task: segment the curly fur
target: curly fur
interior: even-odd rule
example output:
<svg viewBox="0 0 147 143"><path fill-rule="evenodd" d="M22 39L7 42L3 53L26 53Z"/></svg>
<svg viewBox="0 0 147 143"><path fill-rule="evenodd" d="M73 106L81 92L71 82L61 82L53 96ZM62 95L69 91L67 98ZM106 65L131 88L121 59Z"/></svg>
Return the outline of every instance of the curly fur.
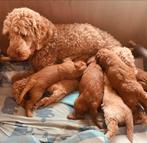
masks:
<svg viewBox="0 0 147 143"><path fill-rule="evenodd" d="M78 84L80 83L76 80L63 80L61 81L60 81L56 83L49 87L48 87L47 91L52 94L51 96L47 97L45 97L40 100L34 104L34 100L33 102L31 102L33 107L33 108L37 108L41 106L46 106L52 103L56 103L57 102L66 95L73 91L73 90L77 90L78 88ZM14 81L14 83L12 85L12 93L14 94L12 94L17 101L19 97L22 93L28 83L28 82L30 78L31 77L26 77L28 78L23 78L20 80ZM27 94L26 99L23 100L21 104L25 109L27 117L28 116L29 116L33 113L29 114L28 113L28 103L30 99L31 98L32 101L34 98L35 97L31 97L30 98L30 94Z"/></svg>
<svg viewBox="0 0 147 143"><path fill-rule="evenodd" d="M127 135L130 142L133 142L133 116L131 110L129 108L117 94L112 88L109 81L105 75L104 81L105 80L104 92L102 108L104 112L105 121L107 126L108 132L107 130L106 136L110 139L117 133L118 129L118 125L121 123L125 123L127 127Z"/></svg>
<svg viewBox="0 0 147 143"><path fill-rule="evenodd" d="M5 34L9 34L10 42L10 46L8 49L8 55L9 55L15 58L15 59L24 60L28 59L34 51L35 50L39 50L51 39L55 29L54 25L49 21L45 18L39 15L41 14L38 13L33 11L33 10L26 8L22 8L18 9L14 9L11 13L9 13L5 21L4 22L3 33Z"/></svg>
<svg viewBox="0 0 147 143"><path fill-rule="evenodd" d="M15 99L18 99L19 95L21 94L27 83L29 79L29 77L25 78L21 79L23 80L18 80L13 83L12 86L12 94L13 92L12 96L13 95Z"/></svg>
<svg viewBox="0 0 147 143"><path fill-rule="evenodd" d="M42 98L38 103L35 104L36 108L39 108L41 106L47 106L53 103L56 103L57 102L64 97L73 91L78 90L79 81L77 80L64 80L60 81L54 84L46 90L50 93L51 93L51 96Z"/></svg>
<svg viewBox="0 0 147 143"><path fill-rule="evenodd" d="M16 98L17 103L21 104L23 100L27 93L31 94L30 95L30 100L27 101L26 106L26 112L27 116L32 116L32 111L33 107L41 98L46 89L52 85L53 84L61 80L67 79L71 80L72 79L76 79L82 76L83 72L87 67L85 63L81 61L75 62L73 62L69 59L67 59L64 63L56 65L48 66L37 72L28 77L29 78L24 88L19 96L15 96Z"/></svg>
<svg viewBox="0 0 147 143"><path fill-rule="evenodd" d="M145 91L147 91L147 72L143 70L138 68L137 71L138 71L136 75L137 81L141 84Z"/></svg>
<svg viewBox="0 0 147 143"><path fill-rule="evenodd" d="M127 65L128 65L128 66L133 68L136 74L137 74L137 68L136 70L134 55L133 57L132 53L130 49L126 47L122 47L122 48L118 46L117 47L113 47L111 48L114 53L119 56L122 61Z"/></svg>
<svg viewBox="0 0 147 143"><path fill-rule="evenodd" d="M111 83L113 88L116 90L123 99L126 104L131 108L134 114L136 114L138 110L137 106L138 106L139 102L144 108L146 112L147 110L147 97L141 85L137 82L135 73L133 69L125 64L116 54L111 51L107 49L102 49L100 50L99 50L96 56L98 62L102 67Z"/></svg>
<svg viewBox="0 0 147 143"><path fill-rule="evenodd" d="M74 104L74 108L75 110L72 114L67 117L70 119L79 119L84 118L85 114L88 113L89 113L92 118L92 119L97 126L101 128L97 120L98 112L97 110L100 108L103 96L103 86L104 88L103 79L103 73L101 67L97 64L91 60L91 62L88 66L86 70L84 72L81 81L80 80L80 85L79 89L80 91L80 95L77 99Z"/></svg>
<svg viewBox="0 0 147 143"><path fill-rule="evenodd" d="M122 50L121 44L111 35L106 32L99 29L89 24L77 24L79 23L71 24L54 24L47 19L36 12L28 8L18 8L10 12L6 18L4 22L3 32L4 34L8 33L10 38L10 45L8 48L7 52L9 56L18 60L23 60L30 59L32 64L34 68L38 70L48 65L60 62L66 57L70 57L75 60L80 59L87 59L93 55L95 55L98 49L105 48L112 49L112 47L117 46ZM119 56L124 57L123 59L127 60L127 61L131 66L133 60L130 61L131 56L127 54L119 54ZM125 58L126 56L130 58Z"/></svg>

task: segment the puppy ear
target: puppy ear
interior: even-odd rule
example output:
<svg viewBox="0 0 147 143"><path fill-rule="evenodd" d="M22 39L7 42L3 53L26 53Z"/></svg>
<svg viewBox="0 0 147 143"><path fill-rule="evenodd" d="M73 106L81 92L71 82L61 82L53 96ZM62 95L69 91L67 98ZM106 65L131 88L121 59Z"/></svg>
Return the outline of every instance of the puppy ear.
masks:
<svg viewBox="0 0 147 143"><path fill-rule="evenodd" d="M94 55L93 57L89 58L87 62L88 65L92 63L96 63L96 60Z"/></svg>
<svg viewBox="0 0 147 143"><path fill-rule="evenodd" d="M78 61L74 63L76 69L81 70L79 71L84 71L87 67L86 63L82 61Z"/></svg>

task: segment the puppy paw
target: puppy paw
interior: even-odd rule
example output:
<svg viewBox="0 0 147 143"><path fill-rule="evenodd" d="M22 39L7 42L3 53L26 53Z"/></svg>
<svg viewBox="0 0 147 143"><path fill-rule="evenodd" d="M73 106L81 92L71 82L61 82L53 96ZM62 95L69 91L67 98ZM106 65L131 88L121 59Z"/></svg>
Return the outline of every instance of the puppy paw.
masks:
<svg viewBox="0 0 147 143"><path fill-rule="evenodd" d="M69 115L68 114L67 118L73 120L84 119L84 116L82 115L80 115L73 113Z"/></svg>
<svg viewBox="0 0 147 143"><path fill-rule="evenodd" d="M77 119L74 113L71 114L66 117L71 120L76 120Z"/></svg>
<svg viewBox="0 0 147 143"><path fill-rule="evenodd" d="M45 97L42 99L37 103L36 102L35 109L37 109L42 106L44 107L50 105L52 102L49 97Z"/></svg>
<svg viewBox="0 0 147 143"><path fill-rule="evenodd" d="M26 108L26 116L29 117L33 117L33 111L29 109L27 110Z"/></svg>

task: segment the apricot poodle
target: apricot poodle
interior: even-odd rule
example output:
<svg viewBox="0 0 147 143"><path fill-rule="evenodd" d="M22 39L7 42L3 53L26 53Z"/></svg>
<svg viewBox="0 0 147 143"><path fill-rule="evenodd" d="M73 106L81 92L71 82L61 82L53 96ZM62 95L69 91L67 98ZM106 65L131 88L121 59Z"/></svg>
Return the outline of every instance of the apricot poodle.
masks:
<svg viewBox="0 0 147 143"><path fill-rule="evenodd" d="M42 16L38 13L28 8L17 8L10 12L7 16L3 24L3 33L9 35L10 43L7 52L10 57L16 60L21 61L27 60L29 59L35 69L37 70L41 69L46 66L49 65L61 62L64 58L70 57L74 60L83 59L85 60L92 56L96 54L98 49L104 48L113 49L117 54L117 50L122 51L121 53L125 52L121 46L120 42L116 40L113 36L102 30L89 24L80 24L76 23L72 24L54 24L46 18ZM130 51L131 57L128 53L120 55L125 57L123 59L127 60L127 56L133 58L132 54ZM133 64L135 63L129 63L133 60L128 59L127 63ZM120 47L115 49L116 46Z"/></svg>
<svg viewBox="0 0 147 143"><path fill-rule="evenodd" d="M117 94L111 86L110 82L109 81L105 75L104 78L105 84L104 88L104 92L102 108L104 112L105 123L106 123L108 132L107 130L106 136L110 139L115 136L117 132L119 127L117 126L123 123L125 123L127 128L127 133L128 139L129 139L131 143L133 142L133 117L132 113L130 109Z"/></svg>
<svg viewBox="0 0 147 143"><path fill-rule="evenodd" d="M123 99L124 102L132 109L133 113L133 114L138 113L138 106L141 104L144 108L144 109L147 113L147 97L144 90L143 90L142 86L138 83L136 79L136 75L133 69L125 64L118 56L111 51L107 49L102 49L100 50L99 50L96 56L96 58L98 62L102 67L106 74L112 86Z"/></svg>
<svg viewBox="0 0 147 143"><path fill-rule="evenodd" d="M116 40L113 36L102 30L89 24L80 24L76 23L72 24L54 24L49 20L41 15L39 13L28 8L16 8L9 13L4 21L3 26L3 34L7 34L10 40L8 50L7 48L7 53L12 59L20 61L28 60L37 71L41 69L46 66L61 63L65 58L70 57L74 61L80 60L82 59L86 62L88 58L96 54L99 49L105 48L109 49L119 56L127 65L133 67L136 72L134 61L134 58L131 52L128 48L121 46L120 42ZM23 76L18 76L21 77Z"/></svg>
<svg viewBox="0 0 147 143"><path fill-rule="evenodd" d="M92 61L88 66L86 70L84 72L82 78L80 82L80 88L79 86L80 94L80 95L75 102L74 107L75 111L70 115L67 117L70 119L83 119L85 114L88 113L89 113L92 118L92 119L97 126L101 128L101 127L98 123L97 119L98 113L98 109L100 109L103 96L104 85L103 82L104 81L103 76L103 72L101 68L97 63L96 65L96 61L94 62Z"/></svg>
<svg viewBox="0 0 147 143"><path fill-rule="evenodd" d="M28 116L32 116L32 109L39 99L40 100L45 90L53 84L59 81L66 79L71 79L80 78L78 77L82 76L83 72L87 67L85 63L81 61L75 62L73 62L69 59L67 59L64 63L56 65L48 66L37 72L29 77L28 78L26 85L19 96L17 97L15 97L17 102L17 103L22 104L24 98L27 93L31 94L30 95L30 99L27 102L25 107L26 109L26 115Z"/></svg>

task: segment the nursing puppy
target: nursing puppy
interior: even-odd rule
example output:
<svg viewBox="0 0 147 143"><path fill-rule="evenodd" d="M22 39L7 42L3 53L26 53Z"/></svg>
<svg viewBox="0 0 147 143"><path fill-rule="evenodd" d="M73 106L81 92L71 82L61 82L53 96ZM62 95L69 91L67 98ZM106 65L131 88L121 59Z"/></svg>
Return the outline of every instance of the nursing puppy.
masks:
<svg viewBox="0 0 147 143"><path fill-rule="evenodd" d="M139 115L137 111L138 111L138 107L140 103L144 108L147 113L147 97L141 85L137 82L135 73L133 69L125 64L119 57L109 50L105 49L100 49L102 50L99 50L96 56L97 62L101 65L107 76L112 86L122 98L125 103L130 107L133 112L133 114L137 113L136 117L137 116Z"/></svg>
<svg viewBox="0 0 147 143"><path fill-rule="evenodd" d="M129 139L131 143L133 142L133 118L131 110L129 108L117 94L112 88L109 81L105 75L104 80L105 81L104 92L102 108L104 112L105 123L106 123L108 131L107 130L106 136L110 139L114 136L115 136L118 130L118 124L121 123L125 123L127 127L127 133L128 139Z"/></svg>
<svg viewBox="0 0 147 143"><path fill-rule="evenodd" d="M35 109L43 105L46 106L57 102L65 96L74 90L78 90L79 81L77 80L63 80L61 81L60 81L54 84L50 87L47 90L47 91L52 94L48 97L45 97L40 100L34 105L34 109ZM24 78L20 80L15 81L12 85L12 94L16 100L18 97L22 92L26 86L29 79L29 77L25 78ZM21 106L26 110L26 115L29 116L27 110L28 112L28 106L27 108L28 103L26 102L30 102L29 99L30 99L30 95L28 93L27 96L25 95L26 98L21 102ZM33 97L31 97L32 99L33 101Z"/></svg>
<svg viewBox="0 0 147 143"><path fill-rule="evenodd" d="M50 93L52 94L48 97L46 97L42 98L38 103L37 102L35 108L39 108L41 106L45 106L49 105L53 103L57 103L59 101L68 94L72 92L73 91L78 90L79 81L77 80L64 80L60 81L54 84L46 90Z"/></svg>
<svg viewBox="0 0 147 143"><path fill-rule="evenodd" d="M97 66L95 59L91 59L87 69L85 70L81 80L79 89L80 91L80 95L75 102L74 106L75 112L68 116L69 119L82 119L86 113L89 113L92 118L92 119L97 126L100 127L100 126L97 121L98 109L100 108L103 96L103 85L104 87L103 80L103 73L101 68L98 64Z"/></svg>
<svg viewBox="0 0 147 143"><path fill-rule="evenodd" d="M32 116L32 111L33 107L42 96L45 90L50 86L55 83L64 79L72 79L79 78L82 74L83 72L87 67L85 63L81 61L76 62L72 62L70 59L66 59L64 62L64 63L56 65L48 66L36 73L30 76L27 83L25 87L20 95L21 96L16 97L16 100L18 104L22 104L20 103L23 102L23 99L28 92L29 92L30 95L30 99L27 101L26 106L26 112L27 116Z"/></svg>

